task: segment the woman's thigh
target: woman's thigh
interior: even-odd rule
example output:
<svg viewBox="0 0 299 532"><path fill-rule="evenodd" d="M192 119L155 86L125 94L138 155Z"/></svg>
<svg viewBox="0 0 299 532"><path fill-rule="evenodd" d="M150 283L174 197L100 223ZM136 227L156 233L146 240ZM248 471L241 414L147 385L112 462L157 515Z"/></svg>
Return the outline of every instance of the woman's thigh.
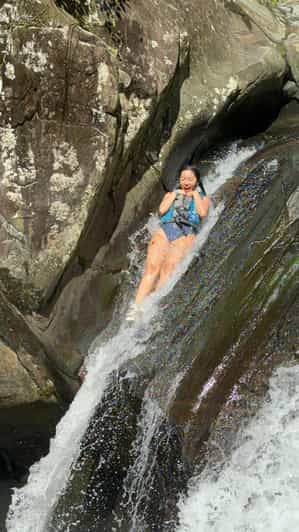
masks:
<svg viewBox="0 0 299 532"><path fill-rule="evenodd" d="M167 238L163 230L159 229L153 236L148 246L148 249L146 263L146 270L160 268L165 259L166 256L170 248L170 243Z"/></svg>
<svg viewBox="0 0 299 532"><path fill-rule="evenodd" d="M188 235L175 240L171 242L167 255L164 262L170 266L175 267L188 253L191 248L193 243L195 239L195 235Z"/></svg>

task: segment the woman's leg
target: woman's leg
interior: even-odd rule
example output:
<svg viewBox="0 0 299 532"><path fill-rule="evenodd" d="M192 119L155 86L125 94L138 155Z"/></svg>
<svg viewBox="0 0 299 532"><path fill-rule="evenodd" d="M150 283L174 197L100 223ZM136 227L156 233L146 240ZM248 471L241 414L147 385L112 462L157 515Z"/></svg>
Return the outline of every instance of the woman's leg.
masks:
<svg viewBox="0 0 299 532"><path fill-rule="evenodd" d="M176 268L178 264L182 261L189 251L196 237L192 234L190 235L181 237L171 242L167 255L161 267L159 280L157 286L157 290L164 283L173 272Z"/></svg>
<svg viewBox="0 0 299 532"><path fill-rule="evenodd" d="M170 246L170 243L167 238L163 230L159 229L154 235L148 247L148 251L145 268L144 274L137 291L135 303L140 305L145 298L153 289L158 276L162 265Z"/></svg>

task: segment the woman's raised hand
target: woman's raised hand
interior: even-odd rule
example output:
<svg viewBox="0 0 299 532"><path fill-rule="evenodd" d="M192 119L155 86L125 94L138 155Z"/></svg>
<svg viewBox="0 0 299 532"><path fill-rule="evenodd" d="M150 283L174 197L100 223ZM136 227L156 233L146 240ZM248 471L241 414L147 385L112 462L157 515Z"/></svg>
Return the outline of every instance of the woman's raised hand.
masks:
<svg viewBox="0 0 299 532"><path fill-rule="evenodd" d="M194 190L192 194L195 202L196 208L197 211L201 218L203 218L207 216L209 209L209 200L207 196L203 198L202 198L197 190Z"/></svg>
<svg viewBox="0 0 299 532"><path fill-rule="evenodd" d="M166 213L168 209L169 209L176 197L176 191L172 192L170 192L165 195L159 207L159 212L160 216L161 216Z"/></svg>

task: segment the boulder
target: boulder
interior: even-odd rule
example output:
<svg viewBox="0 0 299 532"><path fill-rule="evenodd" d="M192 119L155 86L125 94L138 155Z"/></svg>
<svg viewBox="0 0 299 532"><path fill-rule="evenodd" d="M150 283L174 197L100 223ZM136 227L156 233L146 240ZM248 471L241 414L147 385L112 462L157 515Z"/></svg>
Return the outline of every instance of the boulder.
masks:
<svg viewBox="0 0 299 532"><path fill-rule="evenodd" d="M49 9L50 2L6 3L1 7L3 35L1 51L5 67L2 77L1 122L1 235L3 244L1 248L1 271L10 299L22 309L36 309L52 290L73 253L95 199L95 192L101 185L103 178L98 178L105 166L105 161L112 149L117 127L115 115L118 102L116 73L104 45L99 43L96 38L82 31L57 9L53 12ZM24 21L12 31L10 23L12 19ZM32 9L35 13L37 24L32 23ZM56 11L59 15L59 21L55 17ZM44 19L48 7L48 18Z"/></svg>
<svg viewBox="0 0 299 532"><path fill-rule="evenodd" d="M1 357L0 380L0 449L4 450L21 464L25 466L31 465L32 461L48 448L49 438L65 408L65 403L57 389L62 390L58 374L53 371L53 365L43 347L20 312L9 302L0 289L0 351Z"/></svg>

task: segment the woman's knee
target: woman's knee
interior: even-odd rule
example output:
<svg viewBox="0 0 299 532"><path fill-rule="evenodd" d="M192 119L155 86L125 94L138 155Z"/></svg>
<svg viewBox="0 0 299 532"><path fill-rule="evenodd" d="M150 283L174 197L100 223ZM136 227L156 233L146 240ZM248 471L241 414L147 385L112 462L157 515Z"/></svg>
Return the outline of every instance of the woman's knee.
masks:
<svg viewBox="0 0 299 532"><path fill-rule="evenodd" d="M144 275L149 276L158 276L161 268L160 262L153 260L148 260L146 264Z"/></svg>
<svg viewBox="0 0 299 532"><path fill-rule="evenodd" d="M163 263L160 270L161 275L165 276L169 275L173 272L177 265L177 262L173 260L168 260L166 259Z"/></svg>
<svg viewBox="0 0 299 532"><path fill-rule="evenodd" d="M172 246L161 267L161 272L163 272L163 275L169 275L176 269L178 265L184 257L185 253L182 249L177 249L177 247L173 246Z"/></svg>

